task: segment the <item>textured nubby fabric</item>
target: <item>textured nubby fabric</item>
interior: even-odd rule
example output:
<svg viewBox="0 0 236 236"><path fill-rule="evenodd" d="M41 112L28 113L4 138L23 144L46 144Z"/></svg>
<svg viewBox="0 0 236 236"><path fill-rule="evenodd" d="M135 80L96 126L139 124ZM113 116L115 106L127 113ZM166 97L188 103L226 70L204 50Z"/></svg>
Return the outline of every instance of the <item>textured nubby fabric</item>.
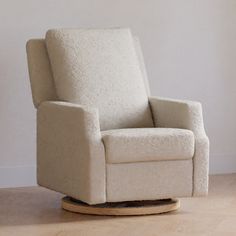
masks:
<svg viewBox="0 0 236 236"><path fill-rule="evenodd" d="M106 164L107 176L107 201L110 202L140 200L148 200L163 199L177 197L190 197L192 194L192 179L193 169L192 160L179 160L177 161L167 161L145 162L114 164Z"/></svg>
<svg viewBox="0 0 236 236"><path fill-rule="evenodd" d="M46 43L55 83L57 94L60 100L98 108L101 130L120 128L128 128L153 127L153 123L147 95L142 76L142 72L139 65L138 58L134 45L132 36L129 29L90 29L84 30L72 29L49 30L46 35Z"/></svg>
<svg viewBox="0 0 236 236"><path fill-rule="evenodd" d="M192 159L194 152L194 136L192 131L184 129L156 128L140 128L136 129L119 129L104 131L102 133L104 143L106 152L106 163L118 163L137 162L158 161L179 160L188 159Z"/></svg>
<svg viewBox="0 0 236 236"><path fill-rule="evenodd" d="M156 127L163 127L180 128L187 129L191 130L194 134L195 140L195 153L193 159L193 195L196 196L206 195L208 191L208 179L209 157L209 141L206 135L204 127L201 104L197 102L168 99L163 98L151 97L149 99L151 106Z"/></svg>
<svg viewBox="0 0 236 236"><path fill-rule="evenodd" d="M141 51L138 40L133 38L127 29L104 30L50 30L47 35L47 45L45 39L37 39L28 41L27 46L28 65L34 104L37 109L37 178L40 185L91 204L103 203L109 201L119 201L157 199L179 197L198 196L206 194L208 187L208 170L209 142L204 130L201 107L199 103L151 97L147 98L150 93ZM76 78L83 78L78 85ZM67 100L72 102L61 102Z"/></svg>
<svg viewBox="0 0 236 236"><path fill-rule="evenodd" d="M138 57L139 65L142 72L142 75L146 90L147 95L150 96L150 90L149 83L146 70L145 64L142 51L140 43L139 38L134 36L134 45L136 53Z"/></svg>
<svg viewBox="0 0 236 236"><path fill-rule="evenodd" d="M28 41L26 46L29 72L31 85L33 100L35 107L37 108L41 102L51 100L58 100L56 93L54 82L53 80L51 68L46 48L45 41L44 39L33 39Z"/></svg>
<svg viewBox="0 0 236 236"><path fill-rule="evenodd" d="M52 74L50 63L46 46L44 39L32 39L28 41L26 46L27 52L28 65L32 92L33 100L35 108L37 108L41 102L46 101L55 101L59 100L56 94L56 90ZM137 37L134 37L134 44L138 58L147 94L150 95L150 90L145 65L141 48L139 40Z"/></svg>
<svg viewBox="0 0 236 236"><path fill-rule="evenodd" d="M99 126L98 111L94 109L64 102L44 102L38 107L37 124L37 151L37 167L38 183L43 186L63 193L67 195L91 204L101 203L106 201L105 186L105 155Z"/></svg>

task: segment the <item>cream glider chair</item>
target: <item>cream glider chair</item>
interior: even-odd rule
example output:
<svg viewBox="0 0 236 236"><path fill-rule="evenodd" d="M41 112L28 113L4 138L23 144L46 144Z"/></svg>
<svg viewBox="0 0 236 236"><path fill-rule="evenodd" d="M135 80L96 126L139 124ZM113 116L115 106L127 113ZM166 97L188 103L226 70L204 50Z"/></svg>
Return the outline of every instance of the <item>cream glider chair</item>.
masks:
<svg viewBox="0 0 236 236"><path fill-rule="evenodd" d="M204 130L201 105L197 102L174 100L150 96L141 50L137 38L133 37L129 29L117 29L56 29L47 31L45 39L33 39L28 41L27 46L28 63L34 104L37 109L37 174L38 184L69 196L64 199L64 208L85 213L91 213L91 208L96 210L95 214L147 214L176 209L179 202L172 200L161 200L155 205L155 200L206 195L208 190L208 168L209 142ZM125 202L126 213L122 212L122 206L117 208L115 202ZM149 210L142 212L144 207L149 205ZM172 204L172 208L165 208L168 204ZM118 212L113 212L115 206Z"/></svg>

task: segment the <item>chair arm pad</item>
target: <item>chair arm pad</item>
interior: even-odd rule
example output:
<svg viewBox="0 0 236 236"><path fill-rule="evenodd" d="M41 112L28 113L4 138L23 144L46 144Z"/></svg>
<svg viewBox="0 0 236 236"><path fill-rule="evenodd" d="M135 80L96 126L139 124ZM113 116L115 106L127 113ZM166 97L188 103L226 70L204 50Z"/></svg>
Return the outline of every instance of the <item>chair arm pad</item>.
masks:
<svg viewBox="0 0 236 236"><path fill-rule="evenodd" d="M149 100L151 107L155 125L157 127L181 128L192 130L195 136L205 136L205 132L202 113L202 108L200 103L191 101L179 100L155 97L150 97Z"/></svg>
<svg viewBox="0 0 236 236"><path fill-rule="evenodd" d="M96 108L91 108L67 102L52 101L42 102L37 111L38 116L37 116L40 122L52 120L53 124L52 125L60 127L60 132L66 132L75 130L78 131L77 136L85 136L89 137L100 136L100 129L98 111Z"/></svg>

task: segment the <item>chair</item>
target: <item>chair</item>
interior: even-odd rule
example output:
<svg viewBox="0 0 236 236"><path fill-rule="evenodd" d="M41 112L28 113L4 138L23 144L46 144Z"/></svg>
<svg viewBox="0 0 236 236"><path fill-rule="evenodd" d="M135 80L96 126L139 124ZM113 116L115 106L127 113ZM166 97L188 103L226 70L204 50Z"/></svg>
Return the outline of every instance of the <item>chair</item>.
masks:
<svg viewBox="0 0 236 236"><path fill-rule="evenodd" d="M63 200L63 208L72 211L84 213L115 215L150 214L174 210L180 206L176 198L206 195L208 190L208 174L209 142L204 130L201 105L197 102L176 100L150 96L150 92L141 50L138 39L132 35L129 29L116 28L114 29L55 29L47 31L45 39L32 39L27 42L27 54L33 101L37 111L37 178L38 184L47 188L68 195Z"/></svg>

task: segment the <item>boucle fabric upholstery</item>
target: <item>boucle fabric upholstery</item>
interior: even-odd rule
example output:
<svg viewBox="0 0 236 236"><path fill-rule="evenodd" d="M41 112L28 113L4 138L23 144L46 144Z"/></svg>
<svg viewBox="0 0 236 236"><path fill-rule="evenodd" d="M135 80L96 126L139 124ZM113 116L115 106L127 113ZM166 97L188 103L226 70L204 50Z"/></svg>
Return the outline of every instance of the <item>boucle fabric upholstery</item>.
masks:
<svg viewBox="0 0 236 236"><path fill-rule="evenodd" d="M105 146L106 154L106 162L109 163L145 162L150 161L159 161L176 160L191 159L194 154L194 136L192 131L184 129L156 128L140 128L138 129L119 129L104 131L102 133L102 138Z"/></svg>
<svg viewBox="0 0 236 236"><path fill-rule="evenodd" d="M143 56L141 45L139 39L139 38L134 36L134 44L136 53L138 57L139 65L142 72L142 75L146 90L147 95L150 96L150 90L149 83L147 75L146 68Z"/></svg>
<svg viewBox="0 0 236 236"><path fill-rule="evenodd" d="M28 41L26 46L28 63L29 74L30 78L33 101L36 108L38 107L41 102L46 101L55 100L53 101L58 100L52 75L51 67L50 64L44 39L33 39Z"/></svg>
<svg viewBox="0 0 236 236"><path fill-rule="evenodd" d="M29 72L33 101L35 108L37 108L41 102L46 101L55 101L59 100L56 94L56 90L52 74L50 63L46 46L44 39L32 39L27 42L26 48L27 50L27 55ZM139 39L135 35L134 40L134 44L138 58L140 67L144 81L145 86L147 94L150 95L150 90L144 61L141 47Z"/></svg>
<svg viewBox="0 0 236 236"><path fill-rule="evenodd" d="M208 177L209 155L209 141L204 129L204 125L203 121L201 104L197 102L185 101L169 99L153 97L149 98L149 100L151 105L154 121L156 127L163 127L180 128L187 129L191 130L194 134L195 140L195 153L193 159L193 195L196 196L206 195L208 191Z"/></svg>
<svg viewBox="0 0 236 236"><path fill-rule="evenodd" d="M192 179L193 169L192 160L178 160L176 161L167 161L145 162L132 163L114 164L106 164L107 177L107 201L112 202L140 200L151 200L178 197L188 197L192 196Z"/></svg>
<svg viewBox="0 0 236 236"><path fill-rule="evenodd" d="M104 148L101 137L98 114L97 110L83 106L62 102L44 102L38 107L37 118L37 176L39 185L55 190L90 204L102 203L106 201L105 172L105 157Z"/></svg>
<svg viewBox="0 0 236 236"><path fill-rule="evenodd" d="M133 41L133 38L129 29L59 29L57 30L49 30L46 35L46 43L56 87L58 97L61 100L97 108L99 109L100 128L103 130L119 128L148 127L153 127L153 123L147 95Z"/></svg>
<svg viewBox="0 0 236 236"><path fill-rule="evenodd" d="M46 43L44 39L30 40L27 44L27 56L34 104L37 109L37 180L40 185L83 201L89 204L132 200L145 200L206 195L208 186L208 172L209 142L204 130L201 107L199 103L151 97L147 98L150 92L139 42L136 38L131 37L129 30L115 29L120 36L114 38L121 43L115 50L131 45L123 55L130 54L124 61L120 60L116 65L118 69L110 68L104 60L97 60L105 50L110 49L112 45L108 43L100 53L95 50L93 55L91 51L86 51L89 46L84 38L85 44L73 45L62 52L62 57L55 58L58 64L63 63L62 68L56 68L59 72L65 70L59 77L63 75L76 75L77 59L81 58L86 61L93 60L97 62L95 69L90 72L91 67L86 67L89 71L85 78L90 80L85 95L79 94L75 91L68 96L80 95L84 100L88 99L88 104L84 104L72 99L70 104L61 100L68 100L57 95L54 79L55 75L55 66L49 59L48 50L50 42ZM103 84L92 81L93 74L100 75L96 70L105 65L105 79ZM74 38L74 31L69 29L70 35L57 39L57 43L67 43ZM67 35L67 30L49 31L50 40L59 33ZM73 62L73 58L82 46L82 54ZM129 74L138 76L125 76L125 66L129 67ZM116 52L111 50L109 56L113 61L112 57L117 57ZM92 91L92 99L83 98ZM115 80L111 82L107 75L111 75ZM120 67L124 77L119 78ZM102 46L99 40L94 44ZM94 90L90 90L92 85L96 85ZM116 129L129 127L134 129ZM132 91L137 88L137 94ZM155 124L154 129L151 114ZM128 58L133 62L127 63ZM146 92L143 90L146 84ZM129 94L125 94L127 88ZM140 71L136 67L140 67ZM144 83L140 79L144 79Z"/></svg>

